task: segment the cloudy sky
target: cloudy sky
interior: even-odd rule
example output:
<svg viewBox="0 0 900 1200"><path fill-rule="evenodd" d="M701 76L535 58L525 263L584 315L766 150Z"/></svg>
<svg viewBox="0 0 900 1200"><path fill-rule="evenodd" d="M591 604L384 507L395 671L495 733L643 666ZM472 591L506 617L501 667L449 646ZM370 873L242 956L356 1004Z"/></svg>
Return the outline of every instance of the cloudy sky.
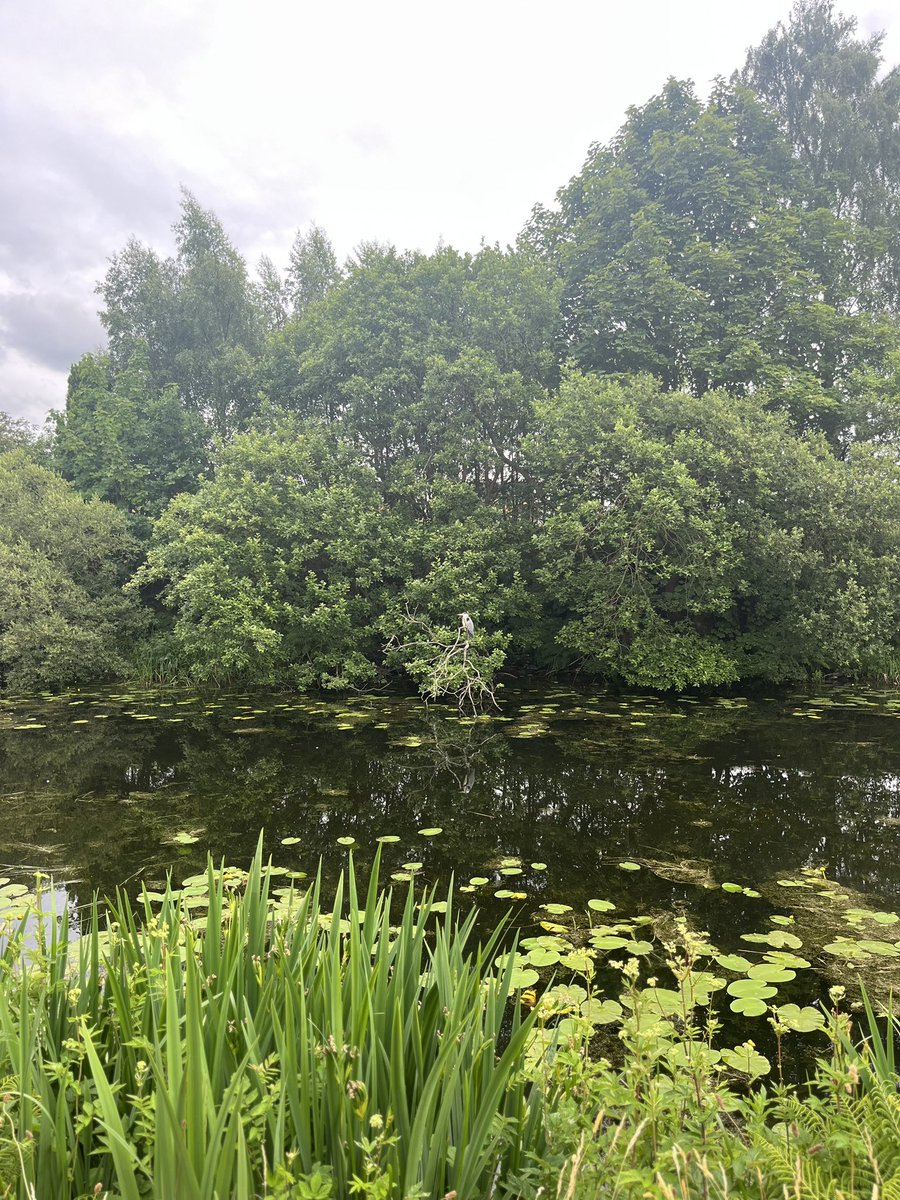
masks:
<svg viewBox="0 0 900 1200"><path fill-rule="evenodd" d="M704 93L713 77L741 64L746 49L789 12L790 0L757 0L750 6L726 0L515 0L460 0L445 8L418 0L312 2L297 0L0 0L0 409L40 422L49 408L63 406L67 368L81 353L103 345L94 289L108 258L133 234L168 254L181 184L216 211L251 264L264 251L283 264L295 230L316 221L327 229L341 256L367 238L430 250L440 238L463 249L514 239L536 201L546 202L582 164L588 145L615 132L628 105L645 101L671 75L693 78ZM900 60L900 8L894 0L838 0L838 8L858 17L861 31L887 30L887 61Z"/></svg>

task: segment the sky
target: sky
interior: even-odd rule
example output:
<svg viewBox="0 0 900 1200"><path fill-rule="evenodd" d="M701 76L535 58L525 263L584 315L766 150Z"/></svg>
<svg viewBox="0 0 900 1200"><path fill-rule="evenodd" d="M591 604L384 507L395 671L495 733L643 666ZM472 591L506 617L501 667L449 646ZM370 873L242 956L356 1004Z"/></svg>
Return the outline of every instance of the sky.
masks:
<svg viewBox="0 0 900 1200"><path fill-rule="evenodd" d="M790 0L630 0L541 0L460 0L447 8L417 0L307 2L298 0L0 0L0 410L41 423L49 409L64 407L67 370L81 354L104 346L95 290L111 257L132 235L168 255L183 185L217 214L252 267L264 252L283 267L295 232L315 222L325 228L342 258L368 239L429 251L441 240L464 250L513 242L535 203L551 203L558 188L580 169L591 143L608 139L621 124L628 105L644 103L671 75L693 79L704 96L712 80L742 64L746 50L790 12ZM884 31L887 63L900 61L900 7L895 0L838 0L837 8L858 18L860 32Z"/></svg>

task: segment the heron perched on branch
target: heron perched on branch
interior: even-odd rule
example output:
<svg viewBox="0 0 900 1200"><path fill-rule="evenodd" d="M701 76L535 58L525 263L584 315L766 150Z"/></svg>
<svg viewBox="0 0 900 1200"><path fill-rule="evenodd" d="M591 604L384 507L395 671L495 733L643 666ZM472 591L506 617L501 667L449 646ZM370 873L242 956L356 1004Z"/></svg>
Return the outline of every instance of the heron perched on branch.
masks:
<svg viewBox="0 0 900 1200"><path fill-rule="evenodd" d="M474 636L475 630L474 623L468 612L463 612L459 614L461 630L465 635L467 641L470 641Z"/></svg>

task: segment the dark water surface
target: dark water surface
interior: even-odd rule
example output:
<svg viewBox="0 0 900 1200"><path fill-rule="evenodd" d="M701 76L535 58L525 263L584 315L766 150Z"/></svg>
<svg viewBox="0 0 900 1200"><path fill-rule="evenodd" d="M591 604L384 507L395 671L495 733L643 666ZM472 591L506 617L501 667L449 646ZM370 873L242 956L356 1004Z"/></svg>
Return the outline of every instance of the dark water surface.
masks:
<svg viewBox="0 0 900 1200"><path fill-rule="evenodd" d="M382 847L388 872L404 873L403 863L421 863L420 876L430 882L481 880L470 893L490 916L512 909L533 933L547 901L583 906L600 896L628 915L681 911L728 950L741 950L740 933L766 928L772 914L796 915L807 957L831 981L846 972L846 961L810 943L811 937L881 939L884 951L858 955L876 975L895 971L890 950L900 933L888 917L900 904L900 693L833 689L772 697L663 700L558 689L509 695L500 717L469 722L411 699L381 696L328 701L279 695L174 692L95 692L7 701L0 708L0 874L24 881L36 869L51 873L78 904L122 884L158 886L170 869L176 882L203 868L207 851L243 866L264 827L267 849L279 865L313 873L321 857L329 879L345 863L351 837L357 862L370 861L378 836L398 837ZM826 905L827 919L809 909L812 888L803 868L823 868L845 900ZM881 913L882 924L846 925L845 910L854 906ZM720 888L723 883L746 886L760 896Z"/></svg>

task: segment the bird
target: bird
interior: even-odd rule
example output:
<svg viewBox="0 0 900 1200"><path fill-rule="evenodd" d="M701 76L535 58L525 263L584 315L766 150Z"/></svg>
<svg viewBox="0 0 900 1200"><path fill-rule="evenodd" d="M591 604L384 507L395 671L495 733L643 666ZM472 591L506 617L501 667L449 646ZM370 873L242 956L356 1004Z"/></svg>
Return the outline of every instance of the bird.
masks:
<svg viewBox="0 0 900 1200"><path fill-rule="evenodd" d="M468 612L462 612L460 615L461 628L465 635L467 641L471 640L474 636L475 630L474 623Z"/></svg>

